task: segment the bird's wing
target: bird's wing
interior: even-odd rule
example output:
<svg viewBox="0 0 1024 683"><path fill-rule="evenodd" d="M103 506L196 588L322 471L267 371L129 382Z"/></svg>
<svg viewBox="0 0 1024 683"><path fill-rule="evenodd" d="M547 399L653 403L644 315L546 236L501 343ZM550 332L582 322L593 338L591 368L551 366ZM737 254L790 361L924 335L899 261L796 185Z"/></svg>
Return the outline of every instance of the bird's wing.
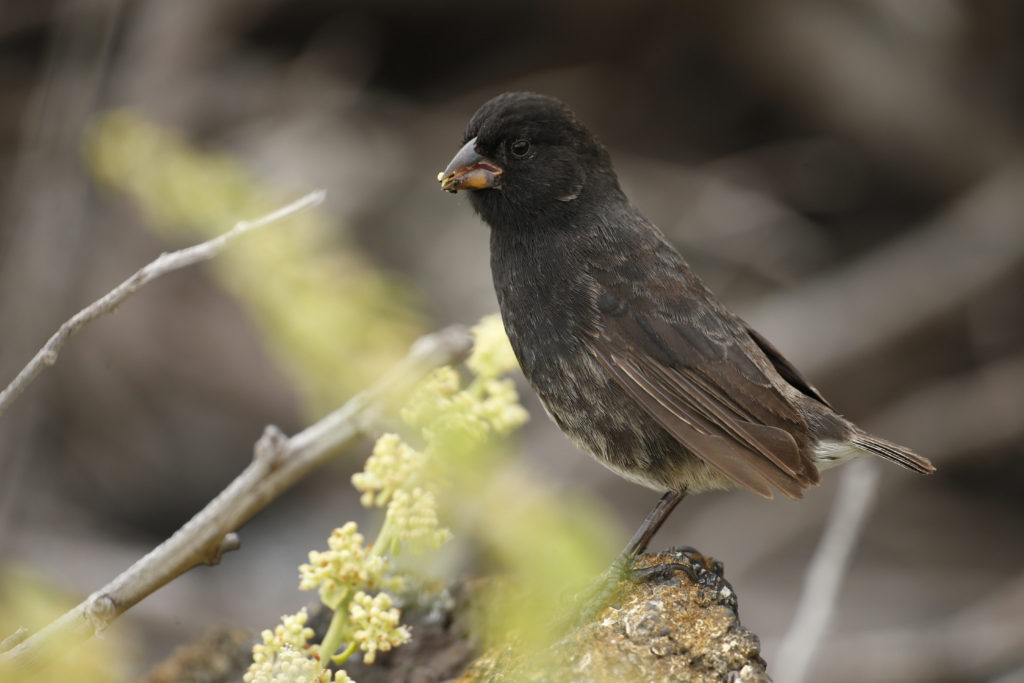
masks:
<svg viewBox="0 0 1024 683"><path fill-rule="evenodd" d="M639 405L688 450L746 489L770 499L772 485L790 498L802 498L802 490L821 480L816 468L804 451L806 424L798 411L777 390L749 355L751 347L724 329L708 330L706 318L702 328L668 321L657 315L620 312L603 317L600 331L586 343L598 362Z"/></svg>
<svg viewBox="0 0 1024 683"><path fill-rule="evenodd" d="M790 363L772 343L755 330L749 326L745 329L751 338L768 358L778 373L790 384L808 396L831 408L828 402L814 386L808 382L795 366Z"/></svg>

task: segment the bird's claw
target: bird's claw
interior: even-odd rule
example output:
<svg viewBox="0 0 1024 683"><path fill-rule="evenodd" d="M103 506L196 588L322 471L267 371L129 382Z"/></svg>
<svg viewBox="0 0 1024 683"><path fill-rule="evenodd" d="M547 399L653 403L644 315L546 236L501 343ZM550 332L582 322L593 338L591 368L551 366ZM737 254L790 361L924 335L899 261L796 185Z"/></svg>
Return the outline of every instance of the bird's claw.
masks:
<svg viewBox="0 0 1024 683"><path fill-rule="evenodd" d="M721 564L708 558L692 547L676 547L657 555L648 555L638 558L621 554L603 574L574 600L574 607L565 621L563 630L568 631L592 620L597 614L611 603L618 593L632 585L648 582L668 581L678 573L682 572L695 584L703 588L711 588L727 584L721 575L722 569ZM646 563L637 567L638 562Z"/></svg>

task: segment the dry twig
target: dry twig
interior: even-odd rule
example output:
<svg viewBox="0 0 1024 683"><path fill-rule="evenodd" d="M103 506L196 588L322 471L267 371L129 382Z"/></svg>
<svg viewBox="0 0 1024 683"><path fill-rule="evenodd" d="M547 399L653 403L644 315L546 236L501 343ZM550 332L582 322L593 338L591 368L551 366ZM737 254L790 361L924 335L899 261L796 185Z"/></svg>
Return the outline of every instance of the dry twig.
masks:
<svg viewBox="0 0 1024 683"><path fill-rule="evenodd" d="M165 252L102 297L80 311L62 325L0 394L0 416L45 367L55 364L60 350L69 338L90 322L115 309L126 299L151 281L163 275L211 258L221 253L228 244L242 235L255 229L287 217L306 208L321 204L326 194L324 190L316 190L289 204L254 220L238 222L232 229L208 241L169 253Z"/></svg>
<svg viewBox="0 0 1024 683"><path fill-rule="evenodd" d="M908 626L872 629L844 634L841 644L832 644L823 651L821 660L828 663L828 680L864 683L882 683L891 681L982 680L1004 683L1020 683L1022 670L1021 654L1024 650L1024 630L1020 627L1024 606L1024 574L993 584L985 596L964 606L960 611L944 616L933 615L926 624L914 623Z"/></svg>
<svg viewBox="0 0 1024 683"><path fill-rule="evenodd" d="M996 171L952 204L949 209L916 231L891 242L886 248L804 285L800 290L759 301L741 312L746 320L767 336L810 377L814 377L874 351L950 311L966 305L993 283L1019 268L1024 259L1024 233L1019 226L1020 215L1024 215L1024 164L1015 163Z"/></svg>
<svg viewBox="0 0 1024 683"><path fill-rule="evenodd" d="M798 683L804 680L835 608L838 592L861 528L873 501L879 478L877 463L862 460L847 465L842 474L831 514L807 572L804 588L791 626L780 646L775 673L777 680Z"/></svg>
<svg viewBox="0 0 1024 683"><path fill-rule="evenodd" d="M422 338L413 345L409 354L373 387L355 396L331 414L289 438L275 427L269 425L255 446L253 461L232 483L172 536L69 612L2 655L27 666L56 644L63 649L106 628L124 611L186 571L200 564L216 564L223 552L238 548L238 539L234 531L339 449L363 437L378 411L384 407L389 398L406 390L432 368L462 359L470 351L472 340L467 328L452 326Z"/></svg>

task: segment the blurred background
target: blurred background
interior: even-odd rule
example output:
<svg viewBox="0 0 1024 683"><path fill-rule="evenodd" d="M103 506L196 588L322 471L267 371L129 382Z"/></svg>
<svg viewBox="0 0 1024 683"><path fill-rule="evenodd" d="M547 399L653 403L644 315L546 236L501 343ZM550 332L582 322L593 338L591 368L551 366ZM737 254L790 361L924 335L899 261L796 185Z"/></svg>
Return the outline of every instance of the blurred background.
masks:
<svg viewBox="0 0 1024 683"><path fill-rule="evenodd" d="M271 307L280 279L267 255L193 268L156 282L78 336L0 421L0 563L79 600L173 532L243 468L265 423L294 432L369 382L419 333L496 310L488 266L487 233L464 199L441 193L434 178L459 147L463 127L481 102L506 89L531 89L565 99L610 149L626 193L673 241L719 296L778 346L838 408L859 424L930 457L940 470L928 479L887 467L811 678L830 681L1024 681L1024 109L1024 4L994 0L602 1L455 4L399 1L223 0L187 3L117 0L9 1L0 6L0 380L4 386L61 322L164 250L180 247L214 233L319 186L329 195L287 276L309 295ZM128 613L117 629L134 645L123 675L135 675L217 622L264 629L311 597L296 591L295 567L342 521L365 518L347 478L368 451L364 448L290 492L242 530L243 547L214 568L196 568ZM761 637L770 672L830 507L839 473L833 470L800 504L730 492L685 499L652 546L691 545L721 560L738 595L743 623ZM607 473L563 438L524 386L523 398L533 417L516 446L540 479L556 490L593 492L616 516L623 543L658 496ZM229 187L230 202L209 189Z"/></svg>

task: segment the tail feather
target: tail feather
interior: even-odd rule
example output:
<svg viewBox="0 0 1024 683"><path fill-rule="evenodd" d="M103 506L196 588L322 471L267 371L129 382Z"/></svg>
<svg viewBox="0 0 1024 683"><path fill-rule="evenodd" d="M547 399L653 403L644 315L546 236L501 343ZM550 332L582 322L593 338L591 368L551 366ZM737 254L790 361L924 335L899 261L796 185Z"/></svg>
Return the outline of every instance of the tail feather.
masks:
<svg viewBox="0 0 1024 683"><path fill-rule="evenodd" d="M861 449L868 451L894 463L913 471L924 474L932 474L936 469L929 460L904 447L882 439L863 433L858 433L850 438L850 442Z"/></svg>

